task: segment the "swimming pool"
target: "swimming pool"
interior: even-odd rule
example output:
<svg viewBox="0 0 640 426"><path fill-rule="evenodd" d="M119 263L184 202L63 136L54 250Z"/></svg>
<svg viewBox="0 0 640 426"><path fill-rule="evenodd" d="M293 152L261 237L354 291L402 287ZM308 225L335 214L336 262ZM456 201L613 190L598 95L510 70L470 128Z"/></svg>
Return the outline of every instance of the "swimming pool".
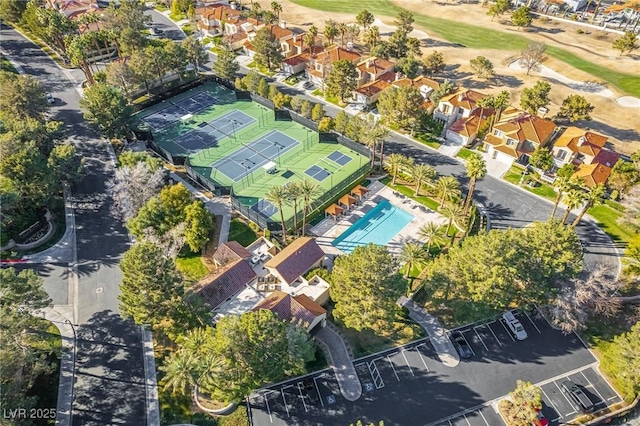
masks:
<svg viewBox="0 0 640 426"><path fill-rule="evenodd" d="M386 199L378 204L371 210L334 240L331 244L346 253L351 253L356 247L372 243L379 245L385 245L407 225L412 220L414 216L405 211L394 206Z"/></svg>

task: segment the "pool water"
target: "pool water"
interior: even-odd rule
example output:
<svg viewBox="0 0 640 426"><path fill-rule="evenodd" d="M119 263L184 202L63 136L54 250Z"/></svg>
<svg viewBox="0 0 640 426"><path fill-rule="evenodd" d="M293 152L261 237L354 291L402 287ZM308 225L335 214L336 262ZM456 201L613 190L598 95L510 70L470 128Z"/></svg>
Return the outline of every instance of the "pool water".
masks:
<svg viewBox="0 0 640 426"><path fill-rule="evenodd" d="M414 216L403 210L392 205L387 199L378 204L371 210L334 240L331 244L346 253L350 253L357 247L372 243L379 245L385 245L393 238L412 220Z"/></svg>

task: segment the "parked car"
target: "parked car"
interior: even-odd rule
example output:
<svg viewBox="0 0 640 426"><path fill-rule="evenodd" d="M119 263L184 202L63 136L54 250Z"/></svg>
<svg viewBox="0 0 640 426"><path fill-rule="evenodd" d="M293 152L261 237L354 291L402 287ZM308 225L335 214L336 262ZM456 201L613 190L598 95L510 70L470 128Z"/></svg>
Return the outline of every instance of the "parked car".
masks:
<svg viewBox="0 0 640 426"><path fill-rule="evenodd" d="M507 326L515 336L519 340L523 340L527 338L527 334L526 331L518 319L517 320L511 311L507 311L502 316Z"/></svg>
<svg viewBox="0 0 640 426"><path fill-rule="evenodd" d="M456 332L451 333L451 340L454 346L459 354L461 358L466 359L470 358L474 355L472 351L466 340L460 332L456 331Z"/></svg>
<svg viewBox="0 0 640 426"><path fill-rule="evenodd" d="M46 93L46 100L48 104L53 104L55 103L55 99L52 94L48 93Z"/></svg>
<svg viewBox="0 0 640 426"><path fill-rule="evenodd" d="M303 383L303 387L306 395L311 405L316 405L320 402L316 387L312 379Z"/></svg>
<svg viewBox="0 0 640 426"><path fill-rule="evenodd" d="M311 81L307 81L303 84L303 88L308 90L313 88L314 86L314 85Z"/></svg>
<svg viewBox="0 0 640 426"><path fill-rule="evenodd" d="M563 381L561 386L564 392L568 395L570 399L579 410L584 413L591 413L594 409L594 405L589 398L578 385L570 380Z"/></svg>

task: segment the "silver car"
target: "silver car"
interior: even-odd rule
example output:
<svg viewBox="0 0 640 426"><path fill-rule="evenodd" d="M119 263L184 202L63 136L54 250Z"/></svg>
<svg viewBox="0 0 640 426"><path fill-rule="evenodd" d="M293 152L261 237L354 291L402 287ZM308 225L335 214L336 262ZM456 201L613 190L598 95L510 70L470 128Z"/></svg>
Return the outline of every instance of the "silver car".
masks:
<svg viewBox="0 0 640 426"><path fill-rule="evenodd" d="M508 327L518 340L524 340L528 337L526 331L518 319L517 320L511 311L506 311L502 317Z"/></svg>

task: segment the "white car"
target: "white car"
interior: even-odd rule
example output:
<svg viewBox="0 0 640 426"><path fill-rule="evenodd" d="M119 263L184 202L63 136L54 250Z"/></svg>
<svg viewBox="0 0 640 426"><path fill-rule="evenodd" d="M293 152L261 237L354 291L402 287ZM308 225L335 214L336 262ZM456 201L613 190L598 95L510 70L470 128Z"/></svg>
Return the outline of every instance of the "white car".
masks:
<svg viewBox="0 0 640 426"><path fill-rule="evenodd" d="M511 311L507 311L502 316L507 326L515 336L519 340L524 340L528 337L526 331L518 319L517 320Z"/></svg>
<svg viewBox="0 0 640 426"><path fill-rule="evenodd" d="M52 104L56 103L55 102L55 99L52 94L48 93L46 95L46 99L47 103Z"/></svg>

